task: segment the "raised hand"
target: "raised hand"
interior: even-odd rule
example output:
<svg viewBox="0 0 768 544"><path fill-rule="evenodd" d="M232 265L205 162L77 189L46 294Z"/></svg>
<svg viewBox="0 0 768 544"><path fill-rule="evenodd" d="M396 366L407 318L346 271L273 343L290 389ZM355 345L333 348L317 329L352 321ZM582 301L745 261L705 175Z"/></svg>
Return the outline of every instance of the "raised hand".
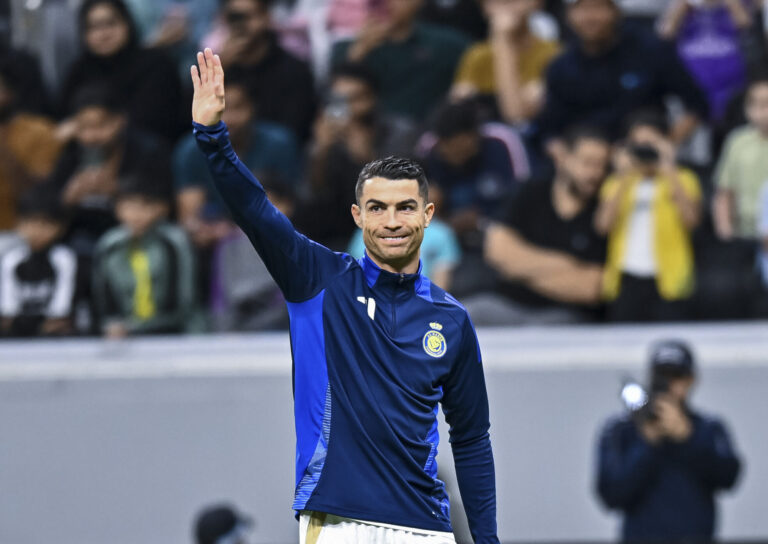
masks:
<svg viewBox="0 0 768 544"><path fill-rule="evenodd" d="M224 73L219 55L214 55L210 48L206 48L204 52L197 52L197 60L198 66L191 66L191 76L194 90L192 106L192 118L196 123L208 126L213 125L219 122L225 107L224 78Z"/></svg>

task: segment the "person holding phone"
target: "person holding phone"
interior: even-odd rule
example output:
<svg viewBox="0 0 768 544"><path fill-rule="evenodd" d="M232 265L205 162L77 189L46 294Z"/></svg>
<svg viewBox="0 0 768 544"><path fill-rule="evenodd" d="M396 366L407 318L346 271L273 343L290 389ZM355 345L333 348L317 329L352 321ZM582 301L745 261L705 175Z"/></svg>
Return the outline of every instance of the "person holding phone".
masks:
<svg viewBox="0 0 768 544"><path fill-rule="evenodd" d="M699 223L701 212L701 193L698 178L693 172L678 166L665 117L651 112L639 112L630 119L625 146L619 151L618 172L606 181L600 193L600 203L595 218L595 228L599 233L608 237L607 259L603 281L603 296L609 302L607 316L610 321L642 321L683 320L690 317L687 301L694 289L694 261L691 233Z"/></svg>

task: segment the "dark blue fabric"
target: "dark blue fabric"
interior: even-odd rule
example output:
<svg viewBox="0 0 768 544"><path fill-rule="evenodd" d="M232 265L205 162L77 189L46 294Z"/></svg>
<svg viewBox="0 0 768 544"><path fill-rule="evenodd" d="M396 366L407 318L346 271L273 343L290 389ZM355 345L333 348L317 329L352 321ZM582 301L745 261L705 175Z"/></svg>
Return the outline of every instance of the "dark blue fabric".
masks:
<svg viewBox="0 0 768 544"><path fill-rule="evenodd" d="M345 254L335 253L296 232L290 222L271 205L258 181L234 154L223 123L210 127L195 125L196 140L206 156L217 187L236 221L245 231L289 301L294 371L295 414L297 435L297 501L294 507L365 520L439 531L451 531L447 497L443 483L436 479L431 459L437 444L434 429L437 402L442 403L448 424L462 496L475 542L497 543L494 469L489 433L488 403L480 354L474 329L464 308L420 273L409 275L382 271L366 256L357 261Z"/></svg>
<svg viewBox="0 0 768 544"><path fill-rule="evenodd" d="M719 490L734 486L740 467L740 462L733 449L724 425L720 421L691 413L693 431L689 440L683 443L664 442L655 446L649 445L641 436L634 422L627 417L617 418L608 422L600 437L598 457L598 493L606 506L623 511L624 515L622 534L626 541L710 540L714 534L716 513L713 495Z"/></svg>

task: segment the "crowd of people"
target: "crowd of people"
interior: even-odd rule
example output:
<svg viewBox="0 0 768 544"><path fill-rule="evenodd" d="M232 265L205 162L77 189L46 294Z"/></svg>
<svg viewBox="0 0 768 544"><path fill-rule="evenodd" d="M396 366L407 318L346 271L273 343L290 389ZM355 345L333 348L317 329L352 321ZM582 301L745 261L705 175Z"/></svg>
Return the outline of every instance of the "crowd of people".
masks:
<svg viewBox="0 0 768 544"><path fill-rule="evenodd" d="M302 0L84 0L79 3L26 3L26 21L44 20L45 9L55 4L59 25L75 27L69 47L51 45L53 38L12 27L0 44L0 334L10 336L101 334L113 337L149 333L280 329L287 327L287 311L278 288L215 192L206 164L191 135L189 66L197 49L207 45L219 53L227 75L225 120L236 152L267 188L270 198L302 233L334 250L360 256L364 248L350 213L358 171L372 159L393 154L417 158L427 171L437 215L424 236L423 272L462 301L478 325L495 325L751 318L768 316L768 59L761 2L754 0L635 2L627 0L331 0L319 3Z"/></svg>

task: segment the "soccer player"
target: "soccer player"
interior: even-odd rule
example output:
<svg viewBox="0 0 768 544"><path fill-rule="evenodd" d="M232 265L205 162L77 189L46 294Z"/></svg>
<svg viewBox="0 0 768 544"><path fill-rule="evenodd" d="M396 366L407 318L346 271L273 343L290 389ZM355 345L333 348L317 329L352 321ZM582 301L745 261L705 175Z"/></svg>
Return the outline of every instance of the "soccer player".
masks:
<svg viewBox="0 0 768 544"><path fill-rule="evenodd" d="M489 410L479 348L470 317L456 300L420 273L420 243L434 212L434 204L428 202L428 184L423 170L411 160L391 157L368 163L359 175L351 214L363 233L367 254L357 261L347 254L335 253L301 235L269 201L262 186L234 153L221 117L224 107L224 73L219 58L206 48L191 68L194 91L192 112L195 137L208 162L217 189L285 295L289 309L292 352L296 445L296 486L293 507L300 520L300 543L453 543L447 493L437 474L435 459L438 444L437 409L440 401L448 423L459 486L475 543L498 543L496 532L495 474L489 434Z"/></svg>

